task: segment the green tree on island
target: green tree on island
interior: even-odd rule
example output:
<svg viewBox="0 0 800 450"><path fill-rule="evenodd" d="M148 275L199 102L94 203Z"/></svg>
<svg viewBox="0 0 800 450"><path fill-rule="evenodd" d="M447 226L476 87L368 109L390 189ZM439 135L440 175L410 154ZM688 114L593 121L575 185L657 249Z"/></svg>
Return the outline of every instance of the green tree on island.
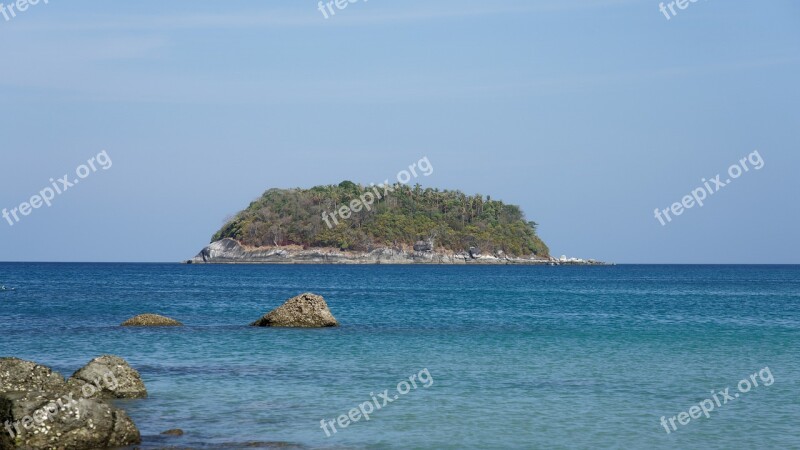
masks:
<svg viewBox="0 0 800 450"><path fill-rule="evenodd" d="M477 194L472 197L457 190L443 190L398 184L392 185L393 191L384 197L382 187L377 190L382 194L369 207L353 213L348 219L340 219L329 227L323 219L323 213L331 214L367 192L374 192L373 187L360 185L347 180L337 185L316 186L309 189L270 189L231 219L213 236L212 241L228 238L235 239L245 245L257 247L268 246L300 245L306 247L335 247L343 250L369 251L378 247L412 247L417 241L433 240L436 250L459 252L474 247L485 253L497 253L501 251L510 256L549 256L549 249L536 233L536 222L526 220L521 208Z"/></svg>

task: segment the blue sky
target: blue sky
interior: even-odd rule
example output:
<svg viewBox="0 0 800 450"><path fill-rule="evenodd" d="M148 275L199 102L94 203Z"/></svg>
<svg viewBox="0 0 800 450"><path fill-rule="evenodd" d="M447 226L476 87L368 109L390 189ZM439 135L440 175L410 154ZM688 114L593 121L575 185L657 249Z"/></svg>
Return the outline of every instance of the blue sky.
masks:
<svg viewBox="0 0 800 450"><path fill-rule="evenodd" d="M667 21L656 1L555 0L551 1L358 1L325 20L314 1L106 2L43 0L6 22L0 15L0 207L12 209L105 149L114 165L98 171L13 225L0 220L0 261L177 261L196 255L225 220L270 187L305 187L342 181L381 182L426 155L436 170L420 184L484 194L521 206L554 253L626 263L800 263L797 229L800 157L800 3L789 0L768 2L700 0ZM654 218L654 208L664 209L757 149L765 167L750 171L664 227Z"/></svg>

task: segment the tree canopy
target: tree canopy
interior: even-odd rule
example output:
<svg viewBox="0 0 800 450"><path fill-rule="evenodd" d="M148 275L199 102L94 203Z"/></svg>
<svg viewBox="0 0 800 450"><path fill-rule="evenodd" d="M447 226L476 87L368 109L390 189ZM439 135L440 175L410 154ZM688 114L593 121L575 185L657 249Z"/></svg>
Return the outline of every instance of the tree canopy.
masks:
<svg viewBox="0 0 800 450"><path fill-rule="evenodd" d="M521 208L477 194L470 196L456 190L442 190L395 183L392 187L393 191L385 195L382 187L362 186L348 180L336 185L315 186L309 189L270 189L231 219L213 236L212 242L223 238L233 238L245 245L257 247L268 246L301 245L305 247L335 247L343 250L368 251L380 247L409 248L419 241L433 240L436 250L459 252L474 247L485 253L497 253L501 251L512 256L549 256L549 249L536 233L536 223L526 220ZM346 220L337 214L335 222L330 216L353 201L376 191L380 194L369 207L355 208ZM323 220L323 213L327 213L328 221Z"/></svg>

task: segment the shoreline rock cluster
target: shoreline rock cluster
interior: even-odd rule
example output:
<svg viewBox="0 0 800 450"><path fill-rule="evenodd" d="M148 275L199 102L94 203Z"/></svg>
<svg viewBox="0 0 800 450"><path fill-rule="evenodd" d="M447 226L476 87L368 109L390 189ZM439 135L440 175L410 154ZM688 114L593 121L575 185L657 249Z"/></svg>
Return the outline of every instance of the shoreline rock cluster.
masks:
<svg viewBox="0 0 800 450"><path fill-rule="evenodd" d="M67 381L62 375L48 367L33 362L11 357L0 358L0 446L1 450L66 448L75 449L94 449L120 447L141 443L141 436L136 426L123 410L113 405L109 400L119 398L146 398L147 392L139 373L121 358L109 354L94 359L77 371Z"/></svg>
<svg viewBox="0 0 800 450"><path fill-rule="evenodd" d="M589 259L569 258L515 257L501 253L489 255L482 254L474 248L461 252L449 252L435 251L432 246L420 240L412 249L380 247L368 252L343 251L331 248L304 248L296 246L248 248L233 239L227 238L214 242L202 249L194 258L184 261L187 264L394 264L509 265L513 264L526 265L606 265L605 263Z"/></svg>
<svg viewBox="0 0 800 450"><path fill-rule="evenodd" d="M129 446L141 443L141 436L137 427L123 410L109 402L115 399L142 399L149 395L140 374L123 359L112 355L104 355L92 360L67 379L47 366L13 357L0 357L0 450L27 450L52 449L94 450ZM339 326L323 297L312 293L304 293L290 299L252 323L252 327L281 327L318 328ZM183 324L170 318L153 314L142 314L123 322L122 327L175 327ZM173 429L161 433L168 436L182 436L183 430Z"/></svg>

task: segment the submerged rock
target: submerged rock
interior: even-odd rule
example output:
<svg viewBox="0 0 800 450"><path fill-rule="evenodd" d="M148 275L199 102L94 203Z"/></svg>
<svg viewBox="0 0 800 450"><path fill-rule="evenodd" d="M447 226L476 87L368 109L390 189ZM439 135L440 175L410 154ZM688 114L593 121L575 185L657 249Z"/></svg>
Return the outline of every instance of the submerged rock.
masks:
<svg viewBox="0 0 800 450"><path fill-rule="evenodd" d="M141 442L140 433L133 422L124 411L101 400L77 398L70 394L60 394L39 391L0 393L0 420L5 428L0 433L0 449L63 449L90 450L133 445Z"/></svg>
<svg viewBox="0 0 800 450"><path fill-rule="evenodd" d="M182 323L167 317L155 314L141 314L127 320L120 325L123 326L182 326Z"/></svg>
<svg viewBox="0 0 800 450"><path fill-rule="evenodd" d="M268 327L304 327L308 328L323 327L334 327L339 325L337 321L330 311L327 304L322 296L317 295L310 293L304 293L288 300L281 306L270 312L251 324L251 326Z"/></svg>
<svg viewBox="0 0 800 450"><path fill-rule="evenodd" d="M42 391L66 391L66 383L62 375L45 366L40 365L34 362L11 357L0 358L0 393L13 392Z"/></svg>
<svg viewBox="0 0 800 450"><path fill-rule="evenodd" d="M87 365L75 372L67 382L71 391L84 397L99 398L147 398L147 391L139 373L134 369L122 358L111 355L104 355L90 361Z"/></svg>
<svg viewBox="0 0 800 450"><path fill-rule="evenodd" d="M280 449L302 449L307 448L301 445L289 442L277 441L247 441L249 442L237 443L236 442L230 443L225 443L219 444L219 448L233 448L237 449L246 448L257 448Z"/></svg>
<svg viewBox="0 0 800 450"><path fill-rule="evenodd" d="M184 431L180 429L171 429L160 433L161 435L176 436L182 436L184 435Z"/></svg>

